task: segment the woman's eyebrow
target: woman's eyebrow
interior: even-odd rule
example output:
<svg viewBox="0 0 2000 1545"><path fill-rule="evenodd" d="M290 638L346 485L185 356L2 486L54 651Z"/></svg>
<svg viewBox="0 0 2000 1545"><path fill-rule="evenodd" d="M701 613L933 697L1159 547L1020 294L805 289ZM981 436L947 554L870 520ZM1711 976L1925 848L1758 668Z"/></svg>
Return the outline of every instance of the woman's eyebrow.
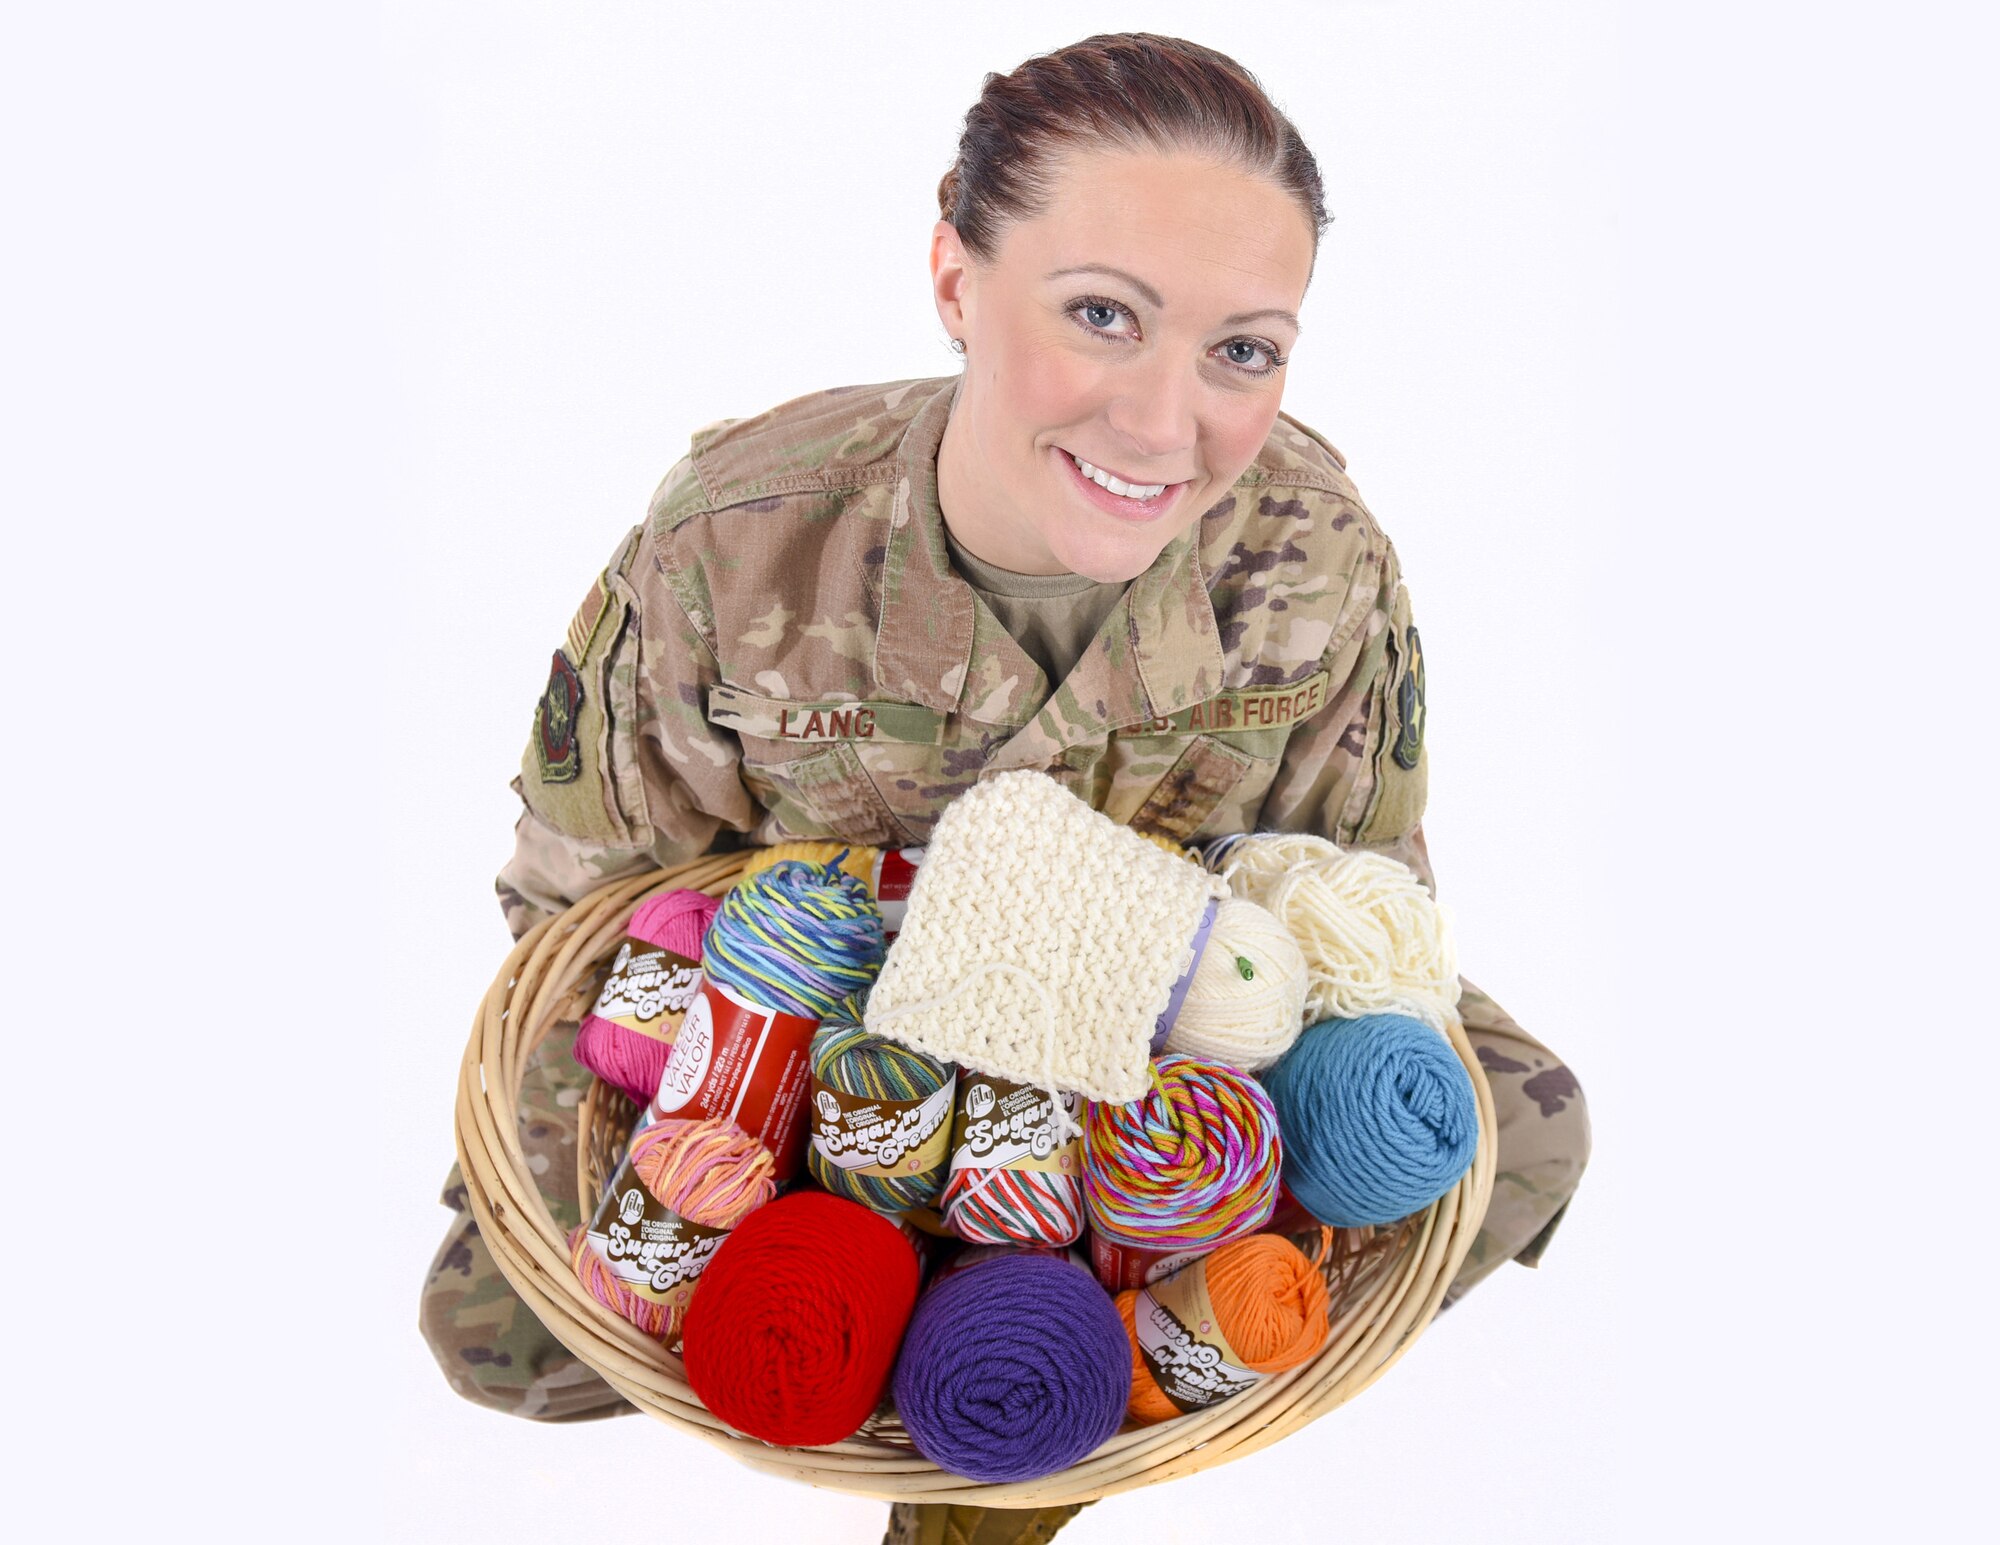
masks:
<svg viewBox="0 0 2000 1545"><path fill-rule="evenodd" d="M1046 281L1074 274L1097 273L1118 278L1129 284L1153 307L1164 310L1165 302L1154 288L1138 277L1113 266L1101 264L1085 264L1055 270L1044 276ZM1295 331L1303 331L1298 318L1292 311L1275 308L1233 314L1223 319L1221 325L1234 326L1266 318L1275 318L1288 322Z"/></svg>

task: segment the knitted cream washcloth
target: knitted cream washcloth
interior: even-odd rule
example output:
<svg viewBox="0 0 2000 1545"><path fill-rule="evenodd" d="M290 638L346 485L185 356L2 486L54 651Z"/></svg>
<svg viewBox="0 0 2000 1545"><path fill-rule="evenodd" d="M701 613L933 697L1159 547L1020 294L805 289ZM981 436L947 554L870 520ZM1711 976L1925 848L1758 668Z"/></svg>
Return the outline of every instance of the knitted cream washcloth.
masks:
<svg viewBox="0 0 2000 1545"><path fill-rule="evenodd" d="M913 884L902 929L890 950L864 1010L865 1028L938 1058L1014 1081L1123 1104L1147 1093L1149 1048L1207 904L1228 895L1228 885L1090 807L1039 770L995 774L958 797L941 815Z"/></svg>

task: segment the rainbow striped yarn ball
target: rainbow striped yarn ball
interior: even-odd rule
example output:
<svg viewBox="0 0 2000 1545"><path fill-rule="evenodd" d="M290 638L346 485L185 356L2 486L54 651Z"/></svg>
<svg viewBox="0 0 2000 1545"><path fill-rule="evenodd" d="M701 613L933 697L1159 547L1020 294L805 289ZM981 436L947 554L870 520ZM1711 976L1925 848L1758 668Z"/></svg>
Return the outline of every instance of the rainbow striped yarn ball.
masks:
<svg viewBox="0 0 2000 1545"><path fill-rule="evenodd" d="M1153 1251L1207 1250L1256 1231L1271 1217L1276 1204L1281 1163L1278 1120L1270 1099L1255 1079L1233 1068L1186 1054L1166 1053L1152 1060L1152 1088L1143 1099L1126 1104L1093 1102L1085 1120L1084 1193L1091 1230L1107 1241Z"/></svg>

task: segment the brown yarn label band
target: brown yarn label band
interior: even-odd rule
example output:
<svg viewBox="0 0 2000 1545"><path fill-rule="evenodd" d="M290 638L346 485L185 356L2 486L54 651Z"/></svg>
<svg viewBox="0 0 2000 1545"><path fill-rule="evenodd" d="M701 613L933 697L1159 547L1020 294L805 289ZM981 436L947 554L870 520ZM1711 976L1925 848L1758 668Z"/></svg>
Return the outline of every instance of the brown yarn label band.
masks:
<svg viewBox="0 0 2000 1545"><path fill-rule="evenodd" d="M692 1296L695 1282L729 1232L692 1222L656 1199L638 1178L628 1157L615 1173L586 1228L587 1241L612 1276L639 1296L683 1312Z"/></svg>
<svg viewBox="0 0 2000 1545"><path fill-rule="evenodd" d="M699 991L701 972L698 963L641 939L629 935L620 947L592 1013L664 1044L673 1045L685 1014Z"/></svg>
<svg viewBox="0 0 2000 1545"><path fill-rule="evenodd" d="M1223 1332L1206 1286L1206 1256L1160 1281L1139 1289L1134 1304L1135 1333L1141 1357L1162 1392L1183 1413L1204 1409L1245 1390L1264 1376L1245 1366Z"/></svg>
<svg viewBox="0 0 2000 1545"><path fill-rule="evenodd" d="M1081 1177L1078 1097L1071 1093L1060 1096L1071 1123L1071 1136L1058 1141L1055 1098L1048 1089L1016 1083L981 1073L961 1072L953 1126L951 1167L954 1171L968 1168L1047 1172Z"/></svg>
<svg viewBox="0 0 2000 1545"><path fill-rule="evenodd" d="M840 1090L813 1077L811 1093L811 1147L826 1162L854 1175L899 1178L922 1174L939 1166L947 1154L956 1081L951 1079L922 1100L877 1099Z"/></svg>

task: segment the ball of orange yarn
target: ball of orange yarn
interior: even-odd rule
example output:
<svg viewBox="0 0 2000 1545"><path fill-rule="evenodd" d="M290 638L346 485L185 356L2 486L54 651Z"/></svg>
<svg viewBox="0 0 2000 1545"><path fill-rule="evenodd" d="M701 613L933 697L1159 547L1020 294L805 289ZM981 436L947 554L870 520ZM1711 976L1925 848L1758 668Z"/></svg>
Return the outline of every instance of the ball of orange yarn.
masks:
<svg viewBox="0 0 2000 1545"><path fill-rule="evenodd" d="M1328 1330L1328 1295L1323 1279L1295 1245L1279 1235L1258 1234L1226 1244L1182 1269L1206 1271L1208 1293L1224 1335L1246 1368L1265 1375L1283 1372L1308 1360L1320 1350ZM1135 1319L1136 1289L1117 1294L1115 1303L1132 1349L1133 1373L1128 1415L1141 1425L1162 1422L1185 1413L1160 1390L1139 1350Z"/></svg>

